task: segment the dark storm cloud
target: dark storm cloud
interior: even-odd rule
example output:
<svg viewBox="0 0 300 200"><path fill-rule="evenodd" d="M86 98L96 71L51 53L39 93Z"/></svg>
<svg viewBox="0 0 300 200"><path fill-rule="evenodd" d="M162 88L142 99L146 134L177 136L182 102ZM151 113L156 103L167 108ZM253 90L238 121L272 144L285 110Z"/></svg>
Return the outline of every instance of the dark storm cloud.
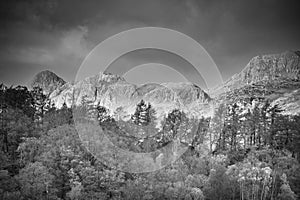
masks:
<svg viewBox="0 0 300 200"><path fill-rule="evenodd" d="M159 26L178 30L192 37L205 47L220 68L222 73L226 79L234 73L239 72L246 64L250 58L258 54L273 53L289 50L294 50L300 47L299 7L297 0L280 1L276 0L255 0L251 1L231 0L222 1L212 0L124 0L91 1L71 0L28 0L22 1L10 0L0 2L0 24L1 28L0 35L0 61L1 71L0 80L9 83L24 83L24 79L29 79L35 73L41 69L50 68L68 80L72 80L82 60L95 45L111 35L130 28L148 26ZM21 68L24 73L16 74L15 70Z"/></svg>
<svg viewBox="0 0 300 200"><path fill-rule="evenodd" d="M189 15L189 10L185 1L177 0L150 1L144 0L112 0L95 0L91 1L73 0L65 0L61 1L57 0L26 0L24 1L3 1L1 4L1 24L5 24L7 25L17 22L36 25L40 28L48 28L48 30L57 28L60 29L66 29L78 26L78 25L97 26L112 21L117 23L130 22L156 23L161 25L161 22L171 23L171 24L180 22L184 18L185 15Z"/></svg>

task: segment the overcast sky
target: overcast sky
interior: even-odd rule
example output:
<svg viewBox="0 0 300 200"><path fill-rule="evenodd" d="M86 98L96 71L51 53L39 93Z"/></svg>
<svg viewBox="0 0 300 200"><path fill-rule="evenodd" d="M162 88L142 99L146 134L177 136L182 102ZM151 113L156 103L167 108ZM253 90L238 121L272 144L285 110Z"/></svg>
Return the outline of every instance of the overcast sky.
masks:
<svg viewBox="0 0 300 200"><path fill-rule="evenodd" d="M219 68L224 80L243 69L252 57L261 54L279 53L288 50L300 50L300 10L297 4L298 0L249 0L245 1L241 0L161 0L96 0L92 1L72 0L2 0L0 4L0 82L7 84L26 84L38 72L45 69L50 69L68 81L74 80L76 72L86 55L100 42L116 33L132 28L150 26L164 27L176 30L186 34L198 41L209 53ZM138 70L127 76L131 81L139 83L142 79L133 80L136 74L140 74L144 70ZM170 72L170 77L166 77L166 81L183 79L179 74ZM148 60L146 54L142 54L138 59L147 62L155 62L161 60ZM151 67L155 71L162 67L161 73L166 73L167 68L162 65ZM148 76L158 77L148 69ZM134 55L128 61L133 60L138 56Z"/></svg>

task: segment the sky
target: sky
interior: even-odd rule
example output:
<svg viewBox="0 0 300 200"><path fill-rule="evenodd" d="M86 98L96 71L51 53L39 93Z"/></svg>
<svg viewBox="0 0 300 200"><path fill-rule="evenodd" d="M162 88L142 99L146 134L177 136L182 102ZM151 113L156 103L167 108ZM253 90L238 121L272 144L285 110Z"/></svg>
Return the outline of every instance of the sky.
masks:
<svg viewBox="0 0 300 200"><path fill-rule="evenodd" d="M251 58L257 55L279 53L288 50L300 50L300 11L299 0L217 0L89 0L85 1L79 0L1 0L0 5L0 81L8 85L27 85L34 75L40 71L47 69L53 71L67 81L74 80L78 69L85 58L94 47L107 38L118 33L132 28L147 27L162 27L179 31L191 37L204 47L218 67L224 80L239 72L244 68ZM141 67L136 67L125 74L125 78L130 82L141 84L145 80L150 82L151 77L155 82L182 81L185 79L177 71L166 65L177 65L186 73L193 74L190 67L170 55L156 51L146 52L123 56L123 63L134 66L138 63ZM161 63L162 58L173 61ZM204 82L200 80L200 85Z"/></svg>

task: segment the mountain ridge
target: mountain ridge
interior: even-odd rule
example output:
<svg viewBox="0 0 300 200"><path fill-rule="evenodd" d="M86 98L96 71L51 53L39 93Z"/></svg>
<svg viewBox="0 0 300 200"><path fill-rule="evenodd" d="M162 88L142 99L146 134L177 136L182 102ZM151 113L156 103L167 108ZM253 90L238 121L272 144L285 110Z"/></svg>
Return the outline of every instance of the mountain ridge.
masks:
<svg viewBox="0 0 300 200"><path fill-rule="evenodd" d="M62 86L67 83L66 82L66 81L53 72L49 70L45 70L36 74L32 80L30 84L30 87L35 88L33 87L38 87L42 88L44 93L48 95L50 95L53 91Z"/></svg>
<svg viewBox="0 0 300 200"><path fill-rule="evenodd" d="M93 104L99 104L110 109L112 115L120 106L128 113L133 113L136 105L141 99L149 102L154 105L161 117L175 108L181 109L193 117L199 117L203 115L211 115L210 109L212 105L222 101L233 100L245 96L263 96L274 102L280 103L282 107L293 109L297 107L296 112L300 112L300 103L298 99L299 92L296 90L300 88L300 51L287 51L279 54L260 55L253 57L242 71L234 75L222 85L212 90L208 93L192 83L165 83L159 84L153 83L149 83L141 85L135 85L126 81L125 78L114 74L100 73L75 83L68 83L59 81L56 86L49 80L51 86L49 97L56 107L60 107L65 103L70 107L73 103L77 105L81 104L84 98ZM290 106L283 105L288 103ZM40 84L44 86L48 84Z"/></svg>
<svg viewBox="0 0 300 200"><path fill-rule="evenodd" d="M300 55L299 51L284 51L286 52L276 54L260 55L253 57L241 72L235 74L221 85L211 90L210 95L214 97L221 93L240 88L246 85L251 85L261 81L267 81L271 82L279 80L286 79L287 81L291 81L296 80L300 81Z"/></svg>

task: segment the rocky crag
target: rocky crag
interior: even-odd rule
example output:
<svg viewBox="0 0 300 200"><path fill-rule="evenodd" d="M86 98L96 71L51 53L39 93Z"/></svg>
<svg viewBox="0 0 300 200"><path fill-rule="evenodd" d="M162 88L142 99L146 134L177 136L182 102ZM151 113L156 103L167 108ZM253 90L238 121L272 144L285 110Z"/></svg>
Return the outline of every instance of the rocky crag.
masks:
<svg viewBox="0 0 300 200"><path fill-rule="evenodd" d="M150 102L156 110L158 117L162 117L175 108L179 108L185 112L191 117L211 116L211 109L213 105L223 102L230 102L247 98L265 98L274 105L276 104L283 109L285 114L296 114L300 112L300 51L295 52L289 51L280 54L270 55L263 55L254 57L240 73L236 74L222 85L210 91L208 94L197 86L191 83L177 83L147 84L139 86L129 83L122 77L111 74L100 73L96 75L74 83L67 83L52 72L48 71L41 72L35 76L32 82L32 86L40 86L49 96L51 100L57 107L61 107L65 102L69 107L73 104L78 105L85 101L95 105L99 104L108 108L113 116L117 110L123 110L127 117L133 113L138 102L142 99L147 102Z"/></svg>

